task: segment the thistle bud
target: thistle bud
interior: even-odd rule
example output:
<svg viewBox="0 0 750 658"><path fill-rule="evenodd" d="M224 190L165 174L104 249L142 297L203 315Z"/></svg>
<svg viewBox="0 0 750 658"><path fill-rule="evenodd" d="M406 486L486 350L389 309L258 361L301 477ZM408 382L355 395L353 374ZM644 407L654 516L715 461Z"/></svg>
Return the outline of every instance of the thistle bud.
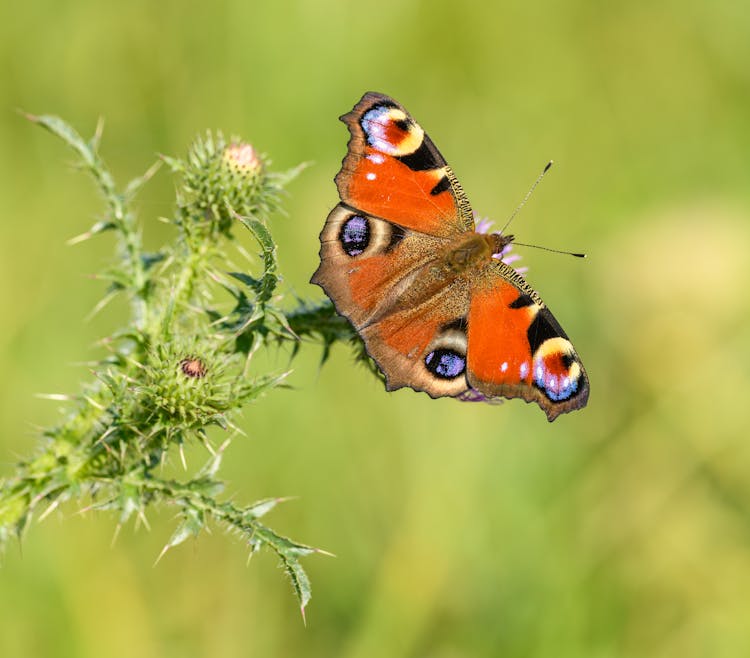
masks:
<svg viewBox="0 0 750 658"><path fill-rule="evenodd" d="M205 365L201 359L196 357L191 356L183 359L180 363L180 368L185 376L198 379L205 377L207 371Z"/></svg>
<svg viewBox="0 0 750 658"><path fill-rule="evenodd" d="M144 384L140 387L143 407L152 409L165 425L187 429L204 426L216 421L229 407L224 361L207 345L194 345L189 347L178 342L159 346L153 351L147 363Z"/></svg>
<svg viewBox="0 0 750 658"><path fill-rule="evenodd" d="M246 177L253 176L262 169L262 162L252 145L248 143L240 142L231 144L224 150L223 157L223 163L227 167L234 173Z"/></svg>
<svg viewBox="0 0 750 658"><path fill-rule="evenodd" d="M211 235L219 233L229 236L235 223L235 213L242 215L252 215L260 208L274 208L276 197L276 188L269 186L265 159L251 144L236 137L227 141L221 133L207 133L196 138L185 160L166 159L173 170L183 177L180 221L194 236Z"/></svg>

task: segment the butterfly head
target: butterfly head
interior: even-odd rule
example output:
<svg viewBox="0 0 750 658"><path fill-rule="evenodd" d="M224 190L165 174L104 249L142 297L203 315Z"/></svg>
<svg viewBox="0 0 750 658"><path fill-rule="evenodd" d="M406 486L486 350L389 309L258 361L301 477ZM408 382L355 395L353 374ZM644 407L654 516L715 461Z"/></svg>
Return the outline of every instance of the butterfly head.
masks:
<svg viewBox="0 0 750 658"><path fill-rule="evenodd" d="M514 239L514 235L503 235L499 233L491 233L487 235L490 246L491 252L493 256L505 256L510 251L511 245Z"/></svg>
<svg viewBox="0 0 750 658"><path fill-rule="evenodd" d="M481 218L475 214L475 232L486 236L487 241L490 247L492 255L497 256L503 256L509 252L511 243L515 240L515 236L510 234L504 234L500 231L492 231L493 226L493 222L487 218Z"/></svg>
<svg viewBox="0 0 750 658"><path fill-rule="evenodd" d="M475 231L486 236L493 258L500 260L509 266L522 258L518 253L511 253L515 236L511 234L504 234L498 231L492 231L493 223L491 220L475 215ZM527 272L528 268L523 266L514 266L514 268L519 274L523 275Z"/></svg>

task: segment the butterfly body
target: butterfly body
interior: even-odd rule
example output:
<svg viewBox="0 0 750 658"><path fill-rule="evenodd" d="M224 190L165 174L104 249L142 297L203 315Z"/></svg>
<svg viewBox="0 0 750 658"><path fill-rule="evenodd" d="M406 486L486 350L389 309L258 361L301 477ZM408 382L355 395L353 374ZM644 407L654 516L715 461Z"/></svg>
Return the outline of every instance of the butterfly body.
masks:
<svg viewBox="0 0 750 658"><path fill-rule="evenodd" d="M550 421L562 413L584 406L588 398L588 378L572 345L535 290L501 256L513 236L476 233L471 207L457 179L428 136L401 105L383 94L366 93L352 111L341 118L351 130L348 152L335 179L342 200L330 213L321 234L321 264L311 280L322 287L341 314L348 318L364 340L367 350L385 375L388 391L407 386L435 397L450 396L466 399L517 397L540 404Z"/></svg>

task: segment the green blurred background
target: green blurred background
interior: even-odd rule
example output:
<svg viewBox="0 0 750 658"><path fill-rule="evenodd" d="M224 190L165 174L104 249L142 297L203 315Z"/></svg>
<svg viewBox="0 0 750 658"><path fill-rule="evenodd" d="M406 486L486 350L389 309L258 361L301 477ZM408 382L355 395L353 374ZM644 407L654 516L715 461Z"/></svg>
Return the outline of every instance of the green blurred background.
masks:
<svg viewBox="0 0 750 658"><path fill-rule="evenodd" d="M270 554L245 565L245 548L219 532L172 551L155 569L151 565L175 525L170 510L151 515L151 533L125 528L112 548L113 518L75 515L72 507L32 528L21 550L10 549L0 573L0 655L54 657L340 656L347 658L742 656L750 655L750 444L747 434L750 340L747 286L750 273L750 16L744 3L728 0L513 2L382 1L373 2L81 2L2 3L0 26L0 453L3 473L35 446L35 426L54 423L58 405L34 397L35 392L74 392L88 371L74 362L97 357L93 341L123 320L123 305L88 324L82 319L100 297L101 285L85 277L106 262L112 246L107 237L68 249L63 241L85 229L102 208L89 180L68 168L69 154L54 138L20 118L13 109L59 114L90 135L99 116L106 118L103 155L122 182L146 169L157 152L182 154L195 133L210 127L245 136L284 169L306 159L316 162L290 189L286 216L273 221L287 292L318 299L322 293L307 282L317 263L318 233L337 196L332 180L345 151L346 129L336 120L368 89L398 98L425 127L455 170L478 212L502 222L549 158L558 163L513 227L522 241L589 252L587 262L525 249L530 278L573 339L592 379L589 407L549 424L539 409L517 401L498 407L435 400L407 391L390 394L340 347L322 370L319 350L309 345L294 363L293 390L276 390L244 415L248 437L235 441L224 464L231 492L240 503L275 495L299 495L268 519L273 527L338 555L306 559L314 594L304 629L288 584ZM171 213L173 181L162 172L141 197L140 214L149 243L169 236L154 218ZM271 353L270 365L285 369L287 353Z"/></svg>

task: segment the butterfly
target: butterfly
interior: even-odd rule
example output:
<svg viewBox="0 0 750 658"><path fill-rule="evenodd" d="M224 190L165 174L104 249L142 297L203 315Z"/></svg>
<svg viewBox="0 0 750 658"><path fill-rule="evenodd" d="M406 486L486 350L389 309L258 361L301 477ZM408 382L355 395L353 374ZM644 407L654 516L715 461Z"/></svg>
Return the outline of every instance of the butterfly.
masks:
<svg viewBox="0 0 750 658"><path fill-rule="evenodd" d="M435 397L452 396L467 400L518 398L538 404L551 422L559 415L586 406L589 393L588 379L582 363L565 332L524 277L496 256L513 240L512 236L476 233L471 205L453 172L424 130L398 102L380 93L369 92L341 119L350 130L349 148L335 179L341 202L330 212L320 235L320 265L311 279L330 297L338 313L348 318L365 343L366 349L385 377L387 391L408 387Z"/></svg>

